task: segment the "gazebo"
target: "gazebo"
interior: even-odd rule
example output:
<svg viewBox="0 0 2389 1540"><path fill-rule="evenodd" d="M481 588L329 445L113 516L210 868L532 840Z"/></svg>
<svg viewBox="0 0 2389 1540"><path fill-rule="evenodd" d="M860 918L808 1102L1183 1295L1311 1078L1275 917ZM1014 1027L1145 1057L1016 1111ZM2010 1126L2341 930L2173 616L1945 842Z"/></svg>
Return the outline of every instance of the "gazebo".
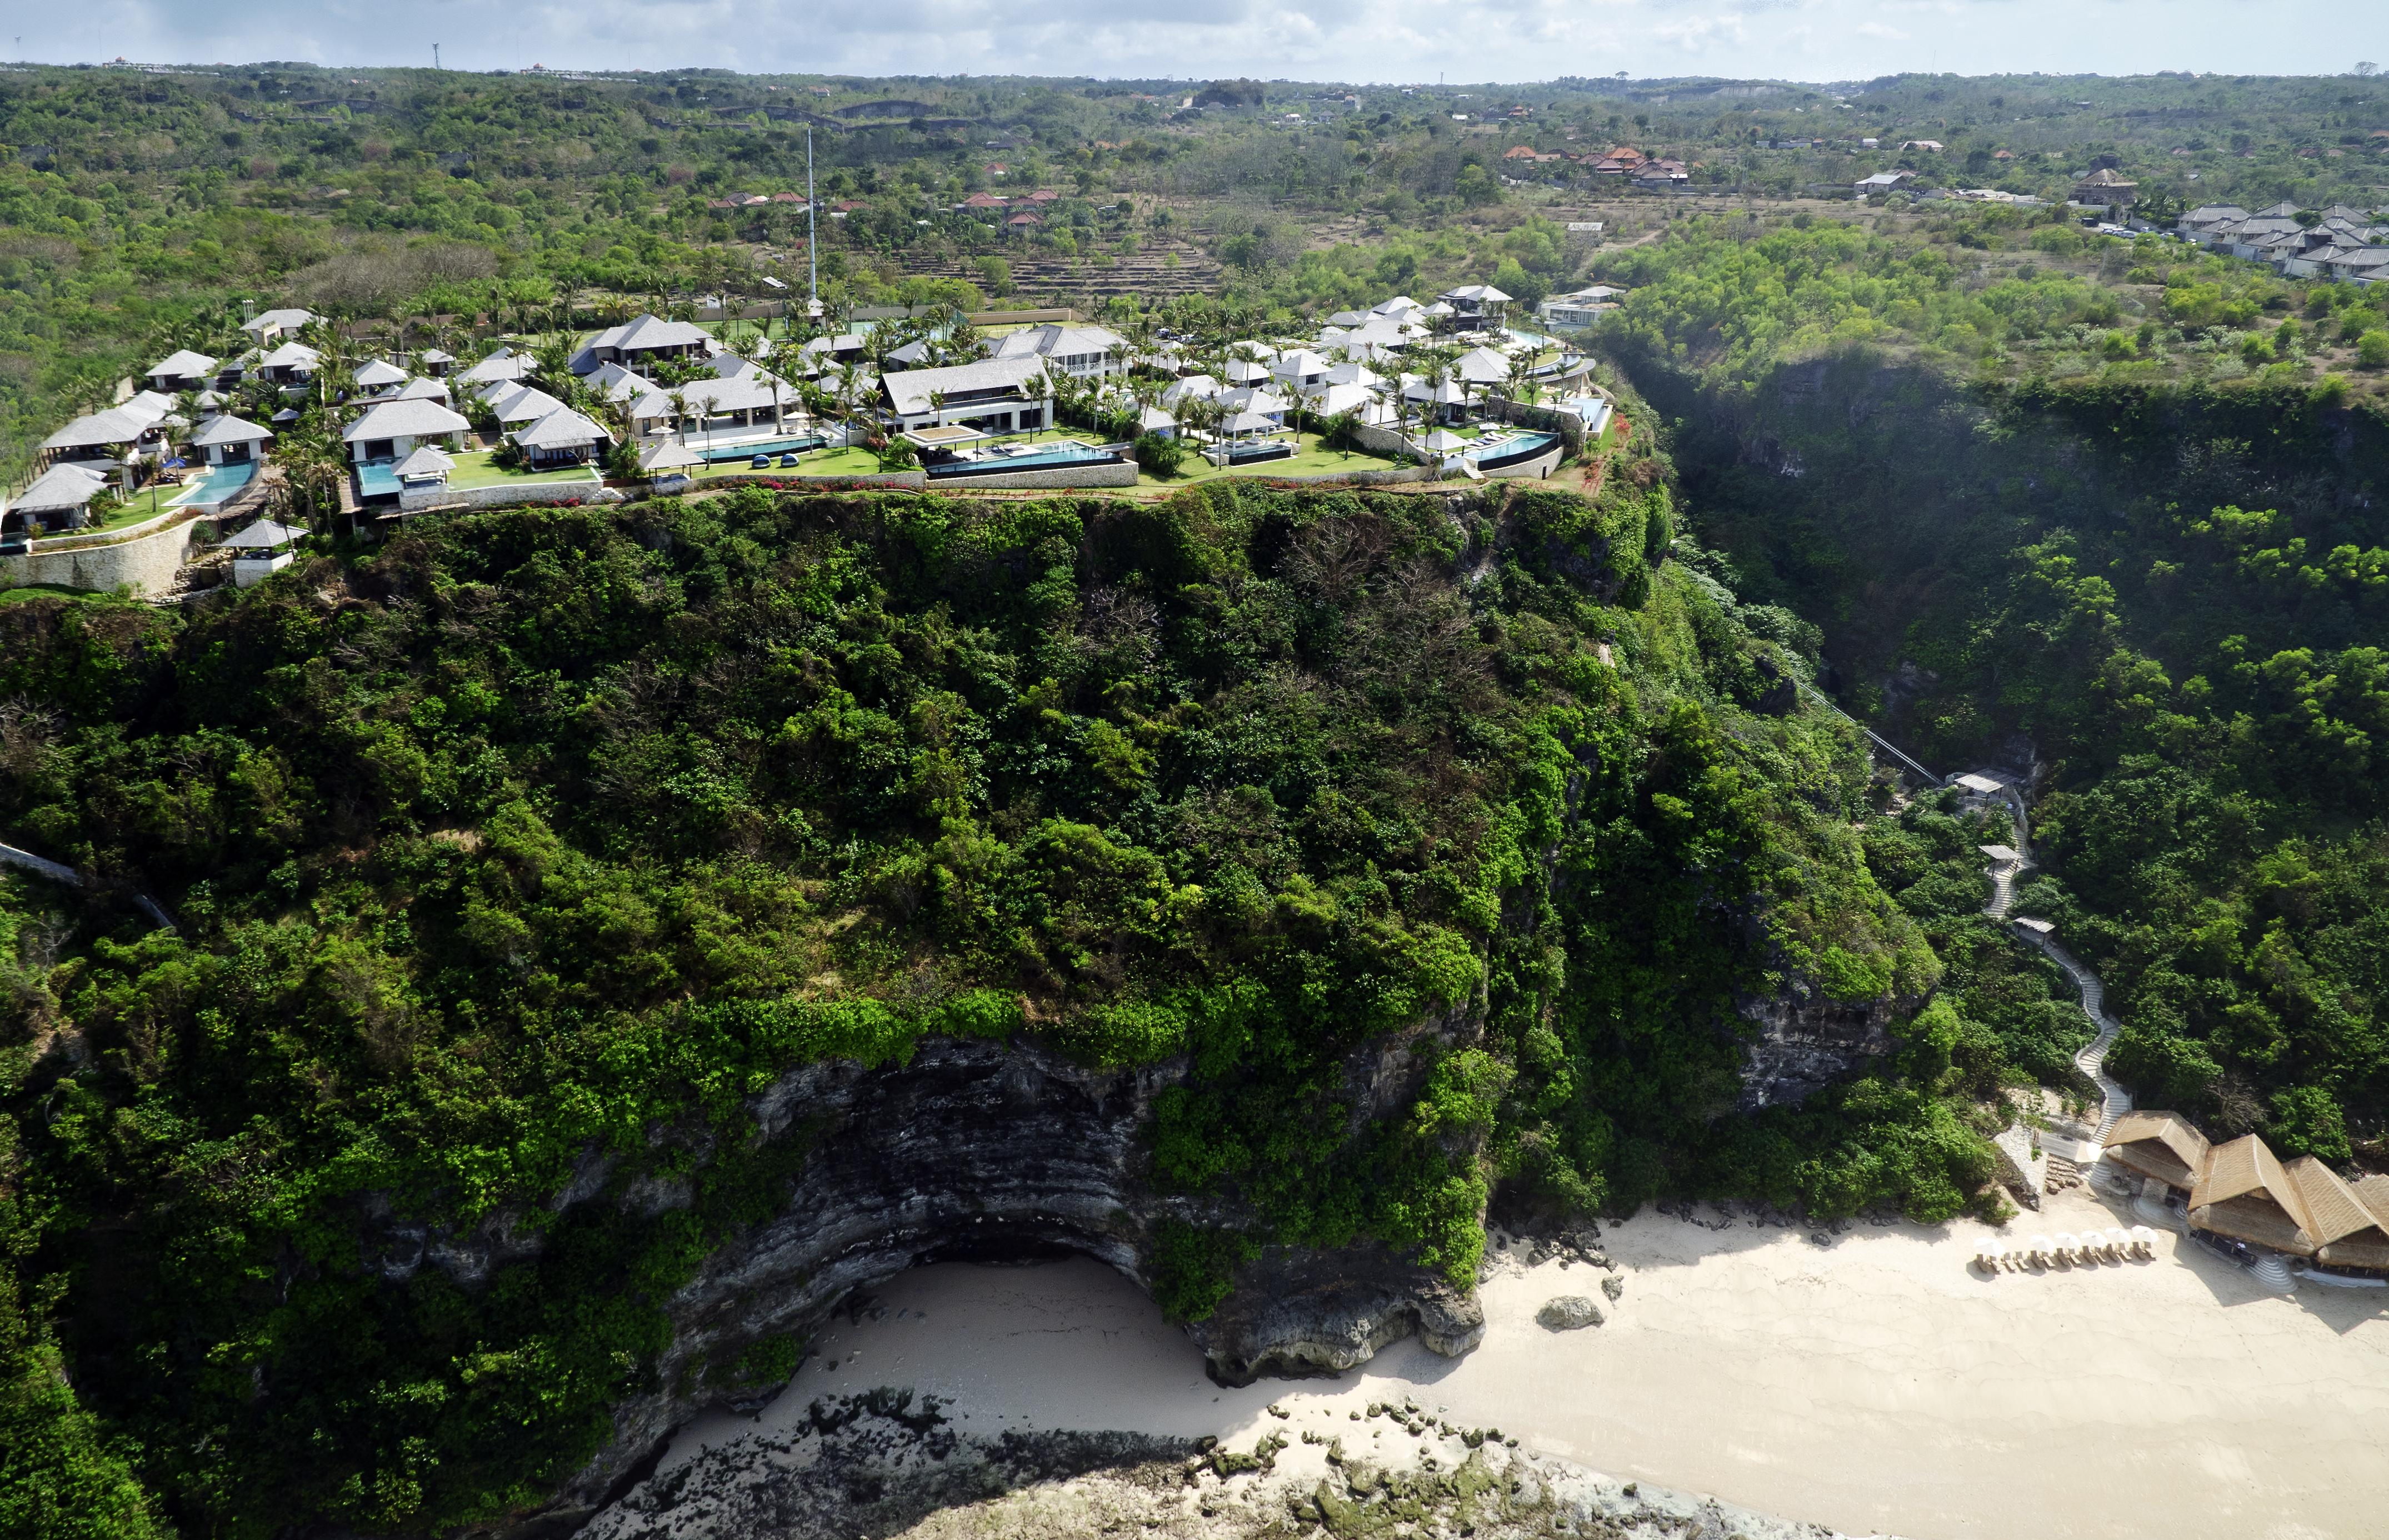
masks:
<svg viewBox="0 0 2389 1540"><path fill-rule="evenodd" d="M223 542L223 548L233 553L232 566L235 583L239 587L252 586L292 563L295 558L291 546L308 533L305 529L261 518Z"/></svg>

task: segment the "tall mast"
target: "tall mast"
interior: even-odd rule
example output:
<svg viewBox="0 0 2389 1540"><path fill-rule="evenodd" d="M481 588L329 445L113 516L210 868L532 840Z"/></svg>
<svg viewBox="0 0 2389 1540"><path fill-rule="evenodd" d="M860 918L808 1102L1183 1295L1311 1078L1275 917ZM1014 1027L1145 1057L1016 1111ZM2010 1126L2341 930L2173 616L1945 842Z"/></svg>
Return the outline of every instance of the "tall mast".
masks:
<svg viewBox="0 0 2389 1540"><path fill-rule="evenodd" d="M809 318L817 322L823 312L818 293L817 223L815 201L812 148L812 125L807 123L807 141L808 188L807 193L809 278Z"/></svg>

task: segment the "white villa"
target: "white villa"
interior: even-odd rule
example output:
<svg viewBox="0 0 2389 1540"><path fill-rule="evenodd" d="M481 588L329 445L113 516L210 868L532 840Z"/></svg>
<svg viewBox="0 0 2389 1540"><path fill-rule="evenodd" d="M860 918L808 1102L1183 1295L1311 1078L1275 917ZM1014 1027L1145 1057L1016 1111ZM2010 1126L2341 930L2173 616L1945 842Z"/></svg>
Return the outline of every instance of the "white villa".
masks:
<svg viewBox="0 0 2389 1540"><path fill-rule="evenodd" d="M884 411L903 429L962 425L1003 433L1043 428L1052 420L1053 392L1042 356L990 359L958 366L893 372L879 381Z"/></svg>
<svg viewBox="0 0 2389 1540"><path fill-rule="evenodd" d="M461 437L471 429L466 418L433 400L386 401L373 406L342 434L354 462L403 461L422 443L432 442L452 450L459 448Z"/></svg>

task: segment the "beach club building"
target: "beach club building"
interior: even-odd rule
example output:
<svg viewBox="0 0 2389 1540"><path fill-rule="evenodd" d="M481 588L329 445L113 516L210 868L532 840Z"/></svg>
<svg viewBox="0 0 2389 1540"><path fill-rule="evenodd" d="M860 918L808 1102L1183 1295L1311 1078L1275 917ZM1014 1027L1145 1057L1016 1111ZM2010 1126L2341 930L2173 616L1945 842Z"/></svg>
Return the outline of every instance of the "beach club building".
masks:
<svg viewBox="0 0 2389 1540"><path fill-rule="evenodd" d="M2371 1174L2352 1184L2321 1161L2307 1155L2282 1162L2255 1133L2213 1145L2179 1114L2137 1110L2119 1118L2103 1141L2105 1159L2140 1179L2140 1198L2172 1209L2196 1238L2250 1259L2297 1258L2311 1271L2368 1276L2389 1275L2389 1177Z"/></svg>

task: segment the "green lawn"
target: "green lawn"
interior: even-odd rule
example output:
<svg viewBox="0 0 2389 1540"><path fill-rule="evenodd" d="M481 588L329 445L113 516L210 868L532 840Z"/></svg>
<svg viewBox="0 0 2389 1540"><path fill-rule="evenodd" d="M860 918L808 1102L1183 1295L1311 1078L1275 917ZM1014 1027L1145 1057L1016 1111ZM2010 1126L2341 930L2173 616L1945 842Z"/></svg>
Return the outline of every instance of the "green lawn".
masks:
<svg viewBox="0 0 2389 1540"><path fill-rule="evenodd" d="M0 589L0 606L40 599L59 599L81 604L96 603L111 599L112 595L50 585L29 584Z"/></svg>
<svg viewBox="0 0 2389 1540"><path fill-rule="evenodd" d="M1164 480L1144 473L1140 476L1139 486L1158 487L1180 486L1226 476L1266 477L1322 476L1349 472L1396 469L1392 460L1363 452L1326 449L1317 434L1299 433L1297 452L1289 458L1225 469L1211 465L1190 453L1179 476Z"/></svg>
<svg viewBox="0 0 2389 1540"><path fill-rule="evenodd" d="M534 485L581 482L597 485L601 479L594 468L585 466L539 473L499 468L492 462L491 452L473 452L454 454L454 467L448 479L448 488L458 490L505 485Z"/></svg>

